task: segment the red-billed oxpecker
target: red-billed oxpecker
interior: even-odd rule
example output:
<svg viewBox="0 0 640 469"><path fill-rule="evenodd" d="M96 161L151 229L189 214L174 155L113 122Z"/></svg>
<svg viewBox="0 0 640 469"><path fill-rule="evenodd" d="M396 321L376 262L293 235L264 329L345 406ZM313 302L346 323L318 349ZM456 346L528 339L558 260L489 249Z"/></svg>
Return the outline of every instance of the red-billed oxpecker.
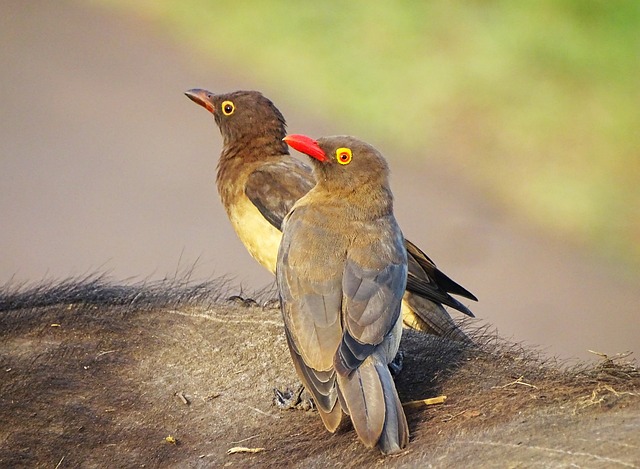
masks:
<svg viewBox="0 0 640 469"><path fill-rule="evenodd" d="M357 434L367 447L377 446L385 454L398 452L408 444L409 432L405 416L388 365L397 353L402 333L401 304L407 281L408 265L403 236L394 216L386 161L376 149L357 139L345 136L321 138L317 141L302 135L290 135L284 138L288 145L311 157L316 185L294 205L282 224L283 235L277 259L276 275L288 345L299 377L313 396L326 428L331 432L336 431L344 412L350 416Z"/></svg>

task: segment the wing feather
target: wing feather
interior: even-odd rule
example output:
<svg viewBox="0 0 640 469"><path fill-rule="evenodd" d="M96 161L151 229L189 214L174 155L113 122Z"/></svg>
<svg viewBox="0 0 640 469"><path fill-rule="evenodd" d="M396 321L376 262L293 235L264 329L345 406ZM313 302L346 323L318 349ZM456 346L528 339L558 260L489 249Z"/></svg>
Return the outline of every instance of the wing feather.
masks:
<svg viewBox="0 0 640 469"><path fill-rule="evenodd" d="M315 185L310 168L300 161L292 158L287 158L286 160L262 165L248 176L245 188L245 194L268 221L277 229L281 229L282 221L298 199L305 195Z"/></svg>

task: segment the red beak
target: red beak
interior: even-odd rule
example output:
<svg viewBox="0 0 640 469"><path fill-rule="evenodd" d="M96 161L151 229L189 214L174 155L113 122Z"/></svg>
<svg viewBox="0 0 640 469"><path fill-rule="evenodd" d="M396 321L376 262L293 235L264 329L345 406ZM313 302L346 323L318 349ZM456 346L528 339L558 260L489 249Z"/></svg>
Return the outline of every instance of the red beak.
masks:
<svg viewBox="0 0 640 469"><path fill-rule="evenodd" d="M213 93L203 89L192 89L185 92L186 96L196 103L207 109L209 112L214 113Z"/></svg>
<svg viewBox="0 0 640 469"><path fill-rule="evenodd" d="M329 160L323 150L319 146L316 140L304 135L296 134L287 135L283 140L291 147L298 151L316 159L322 162L327 162Z"/></svg>

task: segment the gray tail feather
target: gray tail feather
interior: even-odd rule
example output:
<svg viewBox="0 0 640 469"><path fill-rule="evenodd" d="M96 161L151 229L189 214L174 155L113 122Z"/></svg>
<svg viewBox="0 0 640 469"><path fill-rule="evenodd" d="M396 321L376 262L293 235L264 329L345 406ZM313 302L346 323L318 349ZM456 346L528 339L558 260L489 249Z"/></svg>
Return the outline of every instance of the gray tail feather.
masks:
<svg viewBox="0 0 640 469"><path fill-rule="evenodd" d="M337 375L341 406L346 406L345 410L350 416L357 434L363 443L369 447L378 446L382 453L388 454L400 451L408 444L409 433L405 415L396 391L394 382L386 364L375 353L370 356L355 370L349 376Z"/></svg>
<svg viewBox="0 0 640 469"><path fill-rule="evenodd" d="M391 375L387 366L378 362L374 365L382 383L385 402L385 421L383 429L377 444L378 447L383 454L392 454L400 451L408 444L409 436L409 431L405 414L399 398Z"/></svg>

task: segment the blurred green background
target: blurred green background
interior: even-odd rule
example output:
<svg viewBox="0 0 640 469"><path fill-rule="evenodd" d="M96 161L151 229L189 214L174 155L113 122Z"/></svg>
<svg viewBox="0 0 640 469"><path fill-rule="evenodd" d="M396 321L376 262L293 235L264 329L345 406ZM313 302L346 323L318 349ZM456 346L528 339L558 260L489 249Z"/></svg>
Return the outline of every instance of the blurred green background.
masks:
<svg viewBox="0 0 640 469"><path fill-rule="evenodd" d="M357 134L374 135L426 167L430 159L443 159L479 186L514 214L596 250L635 271L640 264L640 2L636 0L442 1L352 2L324 1L157 1L91 0L97 3L148 17L168 28L178 39L241 69L249 69L271 86L285 86L291 99Z"/></svg>

